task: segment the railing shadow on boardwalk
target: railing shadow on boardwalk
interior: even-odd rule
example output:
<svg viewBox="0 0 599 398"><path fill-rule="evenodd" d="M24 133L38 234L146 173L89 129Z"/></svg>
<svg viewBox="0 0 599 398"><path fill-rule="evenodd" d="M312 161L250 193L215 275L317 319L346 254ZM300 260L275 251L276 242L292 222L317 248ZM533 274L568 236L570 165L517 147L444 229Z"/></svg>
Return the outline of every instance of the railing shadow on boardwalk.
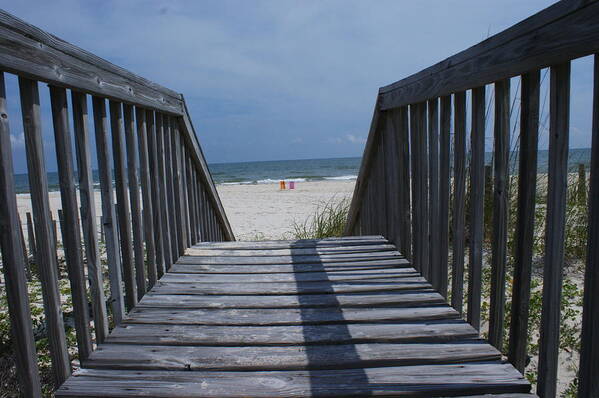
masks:
<svg viewBox="0 0 599 398"><path fill-rule="evenodd" d="M322 362L321 358L324 353L321 346L309 343L319 336L314 336L315 331L310 326L315 320L315 316L321 309L315 309L307 298L310 291L310 282L297 276L302 274L301 270L302 264L295 261L298 256L306 257L306 247L296 246L292 243L290 251L293 263L294 274L298 292L298 296L304 341L310 376L310 387L312 396L322 396L325 390L331 387L330 381L323 377L322 371L313 366ZM323 263L317 260L313 264L317 266L316 270L323 275L323 291L330 295L329 308L335 311L330 320L331 326L331 334L339 341L348 342L343 346L347 349L342 353L344 360L359 364L360 356L351 339L351 333L344 317L341 305L336 297L333 282L328 279L326 270ZM365 370L357 368L353 369L351 381L353 390L363 396L374 395ZM320 258L317 247L309 254Z"/></svg>

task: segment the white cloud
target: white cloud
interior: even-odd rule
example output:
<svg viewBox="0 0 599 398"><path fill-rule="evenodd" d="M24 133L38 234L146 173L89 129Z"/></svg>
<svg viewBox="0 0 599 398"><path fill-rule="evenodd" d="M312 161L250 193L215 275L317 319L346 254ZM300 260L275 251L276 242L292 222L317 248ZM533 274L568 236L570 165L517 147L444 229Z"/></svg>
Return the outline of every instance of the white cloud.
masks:
<svg viewBox="0 0 599 398"><path fill-rule="evenodd" d="M24 132L19 133L21 134L15 135L11 134L10 136L10 140L13 147L14 148L23 148L25 147L25 143Z"/></svg>
<svg viewBox="0 0 599 398"><path fill-rule="evenodd" d="M352 134L347 134L346 137L347 141L351 142L349 143L360 144L365 144L366 142L366 138L364 137L358 137Z"/></svg>

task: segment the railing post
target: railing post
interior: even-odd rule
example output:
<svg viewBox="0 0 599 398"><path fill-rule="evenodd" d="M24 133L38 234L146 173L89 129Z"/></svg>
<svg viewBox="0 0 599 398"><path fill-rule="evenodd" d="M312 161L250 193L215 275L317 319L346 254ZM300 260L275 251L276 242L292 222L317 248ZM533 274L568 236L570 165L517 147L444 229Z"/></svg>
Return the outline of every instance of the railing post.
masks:
<svg viewBox="0 0 599 398"><path fill-rule="evenodd" d="M517 218L515 237L516 244L515 253L514 279L512 293L512 302L508 359L520 372L524 372L527 358L527 352L529 308L534 232L537 173L537 163L540 89L540 75L539 70L522 75L521 87L520 136Z"/></svg>
<svg viewBox="0 0 599 398"><path fill-rule="evenodd" d="M579 374L579 382L578 397L593 397L599 395L599 347L598 343L599 339L599 289L599 55L595 55L594 60L593 120L592 131L592 153L590 171L591 178L589 192L588 240L584 292L583 314Z"/></svg>
<svg viewBox="0 0 599 398"><path fill-rule="evenodd" d="M438 290L440 286L441 270L440 272L441 265L439 261L441 256L440 249L440 235L441 231L440 227L439 186L439 149L438 145L439 135L439 110L438 106L439 100L436 98L428 101L428 139L429 185L429 194L428 198L429 208L429 233L430 237L429 256L429 266L431 271L429 280L435 290Z"/></svg>
<svg viewBox="0 0 599 398"><path fill-rule="evenodd" d="M146 119L147 112L143 108L135 107L136 124L138 141L139 159L140 177L143 205L143 209L142 213L143 219L143 226L145 245L147 257L148 281L148 288L150 289L157 283L157 255L156 251L155 234L159 232L155 227L155 203L153 203L152 181L149 160L150 156L148 152L148 131Z"/></svg>
<svg viewBox="0 0 599 398"><path fill-rule="evenodd" d="M452 268L452 280L451 303L452 307L461 314L463 309L464 261L464 255L465 239L464 235L465 217L465 155L466 147L465 143L466 137L466 93L462 91L454 94L454 116L455 120L454 131L454 190L453 199L452 232L453 259Z"/></svg>
<svg viewBox="0 0 599 398"><path fill-rule="evenodd" d="M6 107L6 95L4 74L0 72L0 247L2 251L2 258L8 306L10 316L11 334L18 378L20 382L21 392L23 396L36 398L41 397L41 387L37 363L36 350L33 332L30 307L25 270L25 261L17 228L19 223L14 178L14 174L8 115Z"/></svg>
<svg viewBox="0 0 599 398"><path fill-rule="evenodd" d="M105 99L93 96L94 125L100 184L102 205L102 222L104 229L111 295L110 299L113 319L116 325L120 324L122 320L124 312L124 299L122 293L122 286L120 248L118 234L118 229L116 225L116 213L114 205L114 192L112 184L112 168L110 162L110 155L108 137L108 124Z"/></svg>
<svg viewBox="0 0 599 398"><path fill-rule="evenodd" d="M448 230L449 216L450 180L450 155L451 101L451 95L441 97L440 116L440 139L439 190L439 229L438 242L440 254L438 261L440 274L439 292L443 297L447 298L448 290L448 271L449 263L448 259L449 239L449 228Z"/></svg>
<svg viewBox="0 0 599 398"><path fill-rule="evenodd" d="M80 360L85 361L92 352L92 346L89 326L88 303L85 282L83 258L81 248L81 239L78 213L79 209L77 203L71 138L68 123L68 110L66 89L50 86L50 93L54 130L57 163L58 167L63 219L63 227L61 231L70 283L78 349Z"/></svg>
<svg viewBox="0 0 599 398"><path fill-rule="evenodd" d="M132 227L130 221L130 208L127 193L128 180L125 168L125 149L123 135L123 119L122 106L120 103L110 100L109 102L112 139L112 146L114 166L114 177L116 190L117 204L117 217L118 221L121 253L121 257L123 272L123 278L125 286L125 301L126 307L129 311L137 304L137 300L132 243Z"/></svg>
<svg viewBox="0 0 599 398"><path fill-rule="evenodd" d="M71 375L71 368L68 355L58 284L56 249L51 223L51 216L49 204L47 176L44 158L39 94L37 82L19 76L19 81L23 123L27 156L29 184L38 245L38 254L37 259L42 287L45 313L53 367L54 380L57 387L61 384Z"/></svg>
<svg viewBox="0 0 599 398"><path fill-rule="evenodd" d="M484 197L484 177L485 113L486 100L485 102L486 87L482 86L472 90L472 118L471 141L470 184L470 212L469 216L470 230L469 270L468 287L468 305L467 320L475 329L480 330L481 294L482 265L483 223Z"/></svg>
<svg viewBox="0 0 599 398"><path fill-rule="evenodd" d="M131 227L133 235L133 246L137 300L140 301L147 291L144 249L144 237L141 212L140 187L138 173L137 169L138 165L138 148L136 148L135 130L135 122L133 116L133 107L128 104L123 104L123 116L125 132L125 142L127 150L127 166L129 189L129 200L131 211Z"/></svg>
<svg viewBox="0 0 599 398"><path fill-rule="evenodd" d="M562 281L562 275L564 263L564 238L569 132L570 80L570 62L551 67L550 80L550 130L549 153L547 207L547 216L545 236L545 257L543 279L543 294L539 352L539 360L537 392L541 398L552 397L556 395L557 368L558 364Z"/></svg>
<svg viewBox="0 0 599 398"><path fill-rule="evenodd" d="M90 282L94 320L94 328L97 345L103 343L108 335L108 325L106 303L106 298L104 293L103 276L98 249L96 216L95 197L91 164L91 155L89 151L89 133L88 122L87 99L85 94L72 91L71 95L73 114L74 135L78 168L80 200L80 213L86 251L88 278Z"/></svg>

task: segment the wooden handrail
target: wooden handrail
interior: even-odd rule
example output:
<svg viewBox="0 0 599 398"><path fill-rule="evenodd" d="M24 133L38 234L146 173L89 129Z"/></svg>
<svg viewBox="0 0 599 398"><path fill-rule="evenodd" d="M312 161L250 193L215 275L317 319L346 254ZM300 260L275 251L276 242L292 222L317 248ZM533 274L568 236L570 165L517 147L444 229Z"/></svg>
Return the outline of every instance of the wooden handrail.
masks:
<svg viewBox="0 0 599 398"><path fill-rule="evenodd" d="M50 211L46 165L42 143L42 116L38 82L49 83L61 195L61 232L71 290L79 359L84 362L93 351L92 330L97 344L103 343L109 332L110 318L116 326L167 270L184 254L185 250L200 241L235 240L182 95L127 71L0 10L0 142L0 193L3 199L0 205L0 240L12 322L23 392L30 396L39 396L41 392L37 368L27 290L23 269L27 256L23 238L12 231L21 231L16 204L9 127L3 74L10 73L18 76L30 184L37 245L34 253L43 292L49 346L56 386L60 385L70 374L71 368L59 294L56 237ZM86 107L90 96L93 104L93 118L102 207L102 231L106 248L110 291L109 312L104 293L103 272L99 256L89 133L90 116ZM91 298L94 327L90 327L88 292ZM79 187L75 183L75 160L79 174ZM72 115L67 105L70 91ZM72 152L72 136L76 150L76 159ZM86 263L89 287L84 279ZM69 130L72 116L74 133ZM85 246L86 261L81 257ZM78 189L81 206L77 202Z"/></svg>
<svg viewBox="0 0 599 398"><path fill-rule="evenodd" d="M540 70L550 68L550 115L548 193L547 197L542 317L541 321L538 393L541 397L555 397L556 389L564 251L565 212L569 139L570 63L574 58L599 54L599 0L563 0L490 38L437 64L399 81L379 89L370 129L345 228L345 235L380 234L393 241L440 293L447 297L449 274L451 278L451 304L477 329L481 323L483 215L486 108L485 92L489 84L494 91L494 126L493 209L491 253L489 342L503 350L503 329L505 320L508 205L510 110L510 78L519 77L521 115L520 126L521 147L514 257L515 262L508 358L521 371L525 371L528 324L531 282L536 185L539 117ZM599 206L590 206L588 219L589 233L579 387L580 396L593 396L599 393L599 381L596 376L599 351L592 343L597 339L599 302L589 289L598 289L597 238ZM599 157L599 55L595 55L591 191L596 192ZM467 124L471 125L469 155L466 151ZM464 272L468 271L468 289L466 293ZM453 114L453 144L449 138ZM453 261L448 265L448 253L451 246ZM466 269L464 262L467 247L469 256ZM451 201L449 188L454 185Z"/></svg>

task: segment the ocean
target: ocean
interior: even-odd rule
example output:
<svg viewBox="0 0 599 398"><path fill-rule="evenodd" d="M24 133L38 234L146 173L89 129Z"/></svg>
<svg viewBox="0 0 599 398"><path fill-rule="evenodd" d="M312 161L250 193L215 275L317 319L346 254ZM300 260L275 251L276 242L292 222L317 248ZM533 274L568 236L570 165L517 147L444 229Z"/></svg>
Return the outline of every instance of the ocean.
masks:
<svg viewBox="0 0 599 398"><path fill-rule="evenodd" d="M221 163L210 163L209 168L216 184L259 184L276 183L281 180L290 180L298 182L311 181L342 180L355 180L359 172L361 157L345 158L265 161L249 162ZM580 162L588 168L590 163L591 149L570 149L569 154L569 171L576 171ZM15 177L16 189L18 193L25 193L29 191L27 174L17 174ZM540 150L538 156L538 173L547 173L548 163L548 151ZM54 172L48 172L48 185L50 191L59 191L58 173ZM513 152L510 157L510 168L513 172L517 169L518 152ZM485 164L492 164L492 153L487 152L485 158ZM97 185L99 184L98 173L94 171L94 179Z"/></svg>

